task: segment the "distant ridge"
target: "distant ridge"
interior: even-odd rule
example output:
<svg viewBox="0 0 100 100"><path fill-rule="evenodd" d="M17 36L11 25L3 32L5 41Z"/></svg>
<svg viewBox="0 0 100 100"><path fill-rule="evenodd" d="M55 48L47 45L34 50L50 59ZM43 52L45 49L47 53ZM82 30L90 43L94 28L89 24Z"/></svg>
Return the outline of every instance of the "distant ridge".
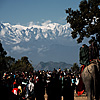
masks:
<svg viewBox="0 0 100 100"><path fill-rule="evenodd" d="M54 68L57 69L61 68L63 71L65 68L70 69L72 66L72 64L68 64L64 62L56 62L51 61L47 62L40 62L38 65L34 66L34 69L37 70L46 70L44 71L49 70L51 70L51 72Z"/></svg>

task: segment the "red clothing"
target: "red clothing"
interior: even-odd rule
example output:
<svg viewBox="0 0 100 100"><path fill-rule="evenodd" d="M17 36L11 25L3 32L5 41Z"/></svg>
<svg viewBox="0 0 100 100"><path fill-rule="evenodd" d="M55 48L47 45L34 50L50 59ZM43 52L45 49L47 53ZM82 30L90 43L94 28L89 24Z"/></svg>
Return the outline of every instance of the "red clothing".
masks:
<svg viewBox="0 0 100 100"><path fill-rule="evenodd" d="M78 96L83 94L84 90L84 84L82 80L82 77L80 75L79 85L78 83L77 92ZM83 65L81 70L81 74L83 70L85 66L85 65Z"/></svg>
<svg viewBox="0 0 100 100"><path fill-rule="evenodd" d="M17 83L15 82L13 82L13 85Z"/></svg>
<svg viewBox="0 0 100 100"><path fill-rule="evenodd" d="M19 88L13 88L12 92L16 95L17 95L18 89Z"/></svg>

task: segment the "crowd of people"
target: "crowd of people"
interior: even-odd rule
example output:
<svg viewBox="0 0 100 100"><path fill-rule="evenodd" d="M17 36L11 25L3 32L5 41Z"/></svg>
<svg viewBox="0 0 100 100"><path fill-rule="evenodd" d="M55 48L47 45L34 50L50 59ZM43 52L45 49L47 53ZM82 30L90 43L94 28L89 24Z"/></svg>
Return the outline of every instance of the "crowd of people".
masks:
<svg viewBox="0 0 100 100"><path fill-rule="evenodd" d="M25 72L17 72L11 73L13 72L8 73L4 73L4 74L0 79L0 91L1 98L3 98L5 100L35 100L36 97L36 100L45 100L44 98L45 92L46 92L48 96L48 100L61 100L61 96L63 96L64 100L74 100L74 90L77 89L77 86L79 82L79 76L76 76L72 73L68 73L65 71L61 71L60 67L59 70L47 71L41 71Z"/></svg>

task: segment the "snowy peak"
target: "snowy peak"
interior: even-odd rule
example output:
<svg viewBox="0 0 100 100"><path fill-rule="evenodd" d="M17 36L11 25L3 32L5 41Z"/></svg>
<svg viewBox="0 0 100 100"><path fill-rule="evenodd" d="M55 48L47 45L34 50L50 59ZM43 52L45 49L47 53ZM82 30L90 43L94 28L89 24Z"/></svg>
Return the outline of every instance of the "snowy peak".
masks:
<svg viewBox="0 0 100 100"><path fill-rule="evenodd" d="M52 23L50 20L40 24L34 24L32 21L28 26L18 25L20 24L12 25L9 23L0 23L0 39L4 47L4 48L7 52L8 56L11 56L17 59L19 59L23 56L25 56L29 57L30 61L31 59L34 64L38 63L41 61L64 61L70 63L76 62L77 59L75 58L78 58L78 51L77 47L72 47L76 45L75 41L71 38L71 33L72 29L71 29L69 24L63 25L56 23Z"/></svg>
<svg viewBox="0 0 100 100"><path fill-rule="evenodd" d="M34 23L30 22L29 26L16 25L12 25L9 23L0 23L0 37L1 41L2 39L6 41L6 43L11 44L17 44L23 41L27 41L26 42L30 41L30 39L36 40L43 39L47 39L51 40L55 39L59 37L70 37L70 34L72 30L70 27L71 26L67 23L66 25L61 25L57 23L53 23L49 20L45 22L40 24L41 25L32 24ZM4 39L5 38L7 39Z"/></svg>

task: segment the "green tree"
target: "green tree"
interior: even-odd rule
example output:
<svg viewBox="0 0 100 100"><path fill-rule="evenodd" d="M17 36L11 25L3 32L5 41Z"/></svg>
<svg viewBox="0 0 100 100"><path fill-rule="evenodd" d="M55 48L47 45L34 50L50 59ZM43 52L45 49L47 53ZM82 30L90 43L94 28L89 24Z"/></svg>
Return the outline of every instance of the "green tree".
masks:
<svg viewBox="0 0 100 100"><path fill-rule="evenodd" d="M5 57L7 54L7 53L4 49L0 40L0 73L1 73L5 70L7 69L7 65L6 62Z"/></svg>
<svg viewBox="0 0 100 100"><path fill-rule="evenodd" d="M8 54L7 53L2 46L1 40L0 42L0 57L4 57Z"/></svg>
<svg viewBox="0 0 100 100"><path fill-rule="evenodd" d="M69 7L66 11L67 15L66 21L67 20L68 23L70 23L71 27L73 30L71 34L72 34L73 39L77 38L77 42L79 43L83 41L84 37L88 38L95 35L97 36L97 40L99 43L100 45L100 0L82 0L79 5L79 9L75 10L75 11L70 8Z"/></svg>
<svg viewBox="0 0 100 100"><path fill-rule="evenodd" d="M18 71L24 71L29 72L34 70L34 69L31 63L29 62L28 57L24 56L26 57L22 57L22 58L17 60L13 65L12 63L11 70L11 71L15 71L13 72Z"/></svg>
<svg viewBox="0 0 100 100"><path fill-rule="evenodd" d="M0 57L0 71L1 73L5 71L10 71L11 69L12 64L16 63L15 62L15 58L13 58L9 56L7 57Z"/></svg>
<svg viewBox="0 0 100 100"><path fill-rule="evenodd" d="M75 63L74 62L73 67L71 67L72 72L78 73L77 72L79 71L79 67L77 63Z"/></svg>
<svg viewBox="0 0 100 100"><path fill-rule="evenodd" d="M4 49L1 42L0 43L0 74L1 74L5 71L11 72L12 70L12 72L19 71L25 71L29 72L34 70L34 69L31 63L29 62L28 57L25 57L27 56L20 58L22 59L18 59L17 61L14 60L16 59L9 56L5 56L7 55L7 53Z"/></svg>

